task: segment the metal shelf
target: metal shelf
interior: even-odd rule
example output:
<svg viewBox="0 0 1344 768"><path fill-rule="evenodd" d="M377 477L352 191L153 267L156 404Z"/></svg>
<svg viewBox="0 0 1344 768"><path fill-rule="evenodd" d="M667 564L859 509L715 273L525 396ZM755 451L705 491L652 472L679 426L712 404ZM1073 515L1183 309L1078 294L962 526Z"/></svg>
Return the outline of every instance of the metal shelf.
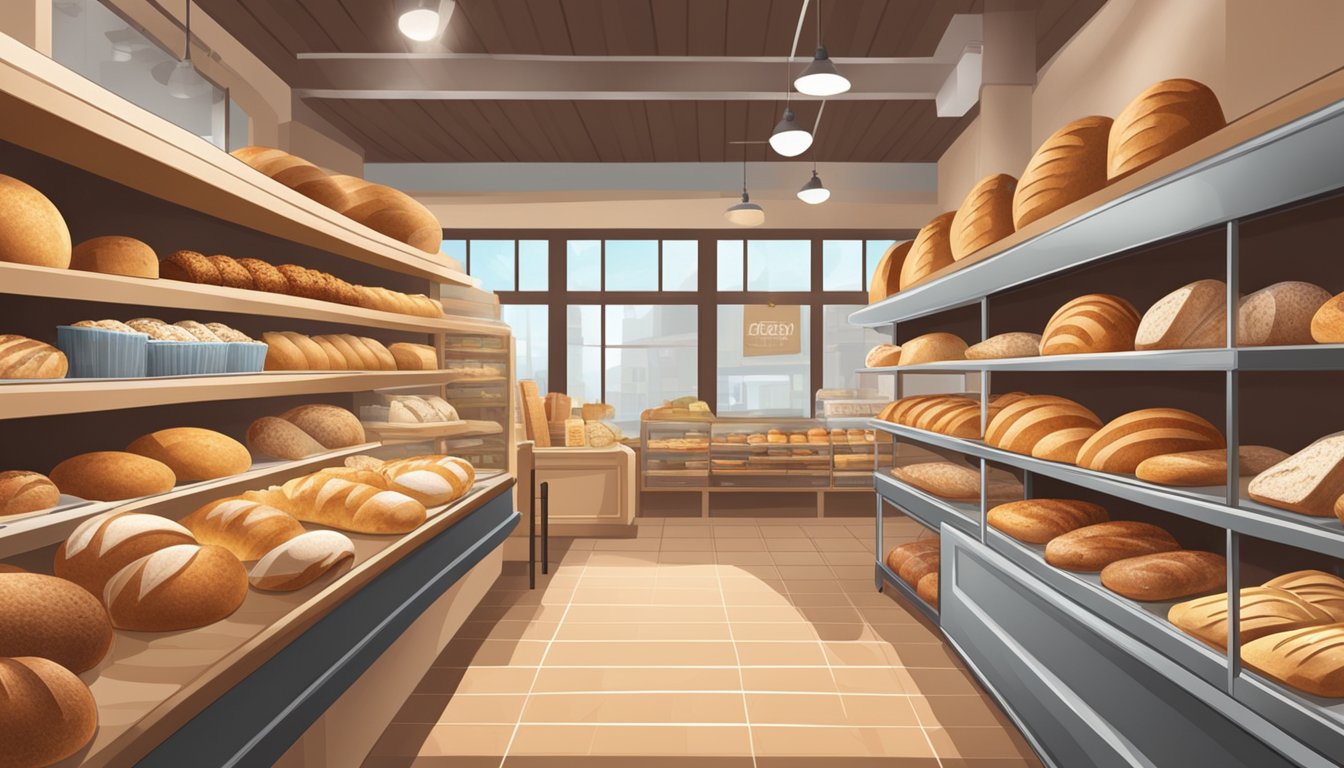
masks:
<svg viewBox="0 0 1344 768"><path fill-rule="evenodd" d="M1344 344L1321 345L1141 351L982 360L951 360L913 365L857 369L856 373L871 374L1006 372L1048 371L1052 372L1231 371L1344 371Z"/></svg>
<svg viewBox="0 0 1344 768"><path fill-rule="evenodd" d="M900 593L919 609L935 625L939 624L938 609L924 601L917 593L915 588L900 579L885 563L880 560L875 563L875 579L881 591L883 584L895 586Z"/></svg>
<svg viewBox="0 0 1344 768"><path fill-rule="evenodd" d="M980 510L977 505L960 504L940 499L910 487L884 472L875 472L873 476L873 485L878 495L900 508L907 515L937 532L943 523L976 537L980 536Z"/></svg>
<svg viewBox="0 0 1344 768"><path fill-rule="evenodd" d="M1344 754L1344 700L1321 698L1290 688L1250 670L1245 670L1233 681L1233 697L1249 707L1274 724L1323 754L1337 759Z"/></svg>

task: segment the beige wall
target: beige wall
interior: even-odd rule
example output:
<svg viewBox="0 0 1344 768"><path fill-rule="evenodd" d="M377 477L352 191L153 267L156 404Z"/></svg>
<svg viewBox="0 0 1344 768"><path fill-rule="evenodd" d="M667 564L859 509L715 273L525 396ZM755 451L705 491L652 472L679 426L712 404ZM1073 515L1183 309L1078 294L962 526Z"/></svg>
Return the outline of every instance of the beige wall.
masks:
<svg viewBox="0 0 1344 768"><path fill-rule="evenodd" d="M0 0L0 32L50 57L52 50L52 0Z"/></svg>

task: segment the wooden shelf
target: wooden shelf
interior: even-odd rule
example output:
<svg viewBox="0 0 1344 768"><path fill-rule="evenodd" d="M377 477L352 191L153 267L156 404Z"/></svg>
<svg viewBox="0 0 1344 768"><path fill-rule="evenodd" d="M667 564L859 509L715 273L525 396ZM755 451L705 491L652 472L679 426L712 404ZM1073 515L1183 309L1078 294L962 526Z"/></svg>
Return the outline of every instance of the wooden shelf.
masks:
<svg viewBox="0 0 1344 768"><path fill-rule="evenodd" d="M262 233L382 268L434 281L474 286L475 281L447 262L447 256L429 254L374 231L270 179L201 138L117 96L10 37L0 33L0 138L140 191Z"/></svg>
<svg viewBox="0 0 1344 768"><path fill-rule="evenodd" d="M504 433L502 427L498 422L463 420L455 422L428 423L414 424L382 422L363 422L365 433L384 441L395 441L399 442L444 439L456 439L497 435Z"/></svg>

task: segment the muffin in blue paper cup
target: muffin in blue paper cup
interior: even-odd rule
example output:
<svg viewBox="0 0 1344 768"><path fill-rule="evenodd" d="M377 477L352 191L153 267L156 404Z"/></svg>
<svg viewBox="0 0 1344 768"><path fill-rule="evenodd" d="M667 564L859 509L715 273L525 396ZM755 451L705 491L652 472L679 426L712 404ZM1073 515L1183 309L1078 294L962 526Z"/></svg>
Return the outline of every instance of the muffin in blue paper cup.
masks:
<svg viewBox="0 0 1344 768"><path fill-rule="evenodd" d="M82 321L70 326L57 326L57 345L69 360L68 378L137 378L146 376L148 336L114 320Z"/></svg>
<svg viewBox="0 0 1344 768"><path fill-rule="evenodd" d="M263 371L265 359L268 351L268 345L261 342L227 342L228 351L227 358L227 373L254 373Z"/></svg>
<svg viewBox="0 0 1344 768"><path fill-rule="evenodd" d="M147 343L147 374L152 377L159 376L187 376L227 373L228 353L228 344L224 342L190 342L150 339Z"/></svg>

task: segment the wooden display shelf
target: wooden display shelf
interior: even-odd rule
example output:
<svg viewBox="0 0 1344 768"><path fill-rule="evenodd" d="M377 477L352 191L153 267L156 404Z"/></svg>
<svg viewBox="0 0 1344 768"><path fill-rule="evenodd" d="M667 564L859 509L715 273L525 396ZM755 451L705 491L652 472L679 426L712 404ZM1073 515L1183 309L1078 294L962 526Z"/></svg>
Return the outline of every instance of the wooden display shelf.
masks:
<svg viewBox="0 0 1344 768"><path fill-rule="evenodd" d="M446 358L467 359L481 359L488 358L507 359L509 352L507 349L500 349L447 347L441 350Z"/></svg>
<svg viewBox="0 0 1344 768"><path fill-rule="evenodd" d="M35 380L0 384L0 420L64 414L81 413L183 403L345 392L359 392L385 388L440 385L446 373L441 371L391 371L271 372L190 377L163 377L136 379L81 379Z"/></svg>
<svg viewBox="0 0 1344 768"><path fill-rule="evenodd" d="M487 421L461 420L454 422L424 423L413 424L382 422L363 422L366 434L384 441L414 441L440 439L453 439L488 436L502 434L503 428L499 423Z"/></svg>

